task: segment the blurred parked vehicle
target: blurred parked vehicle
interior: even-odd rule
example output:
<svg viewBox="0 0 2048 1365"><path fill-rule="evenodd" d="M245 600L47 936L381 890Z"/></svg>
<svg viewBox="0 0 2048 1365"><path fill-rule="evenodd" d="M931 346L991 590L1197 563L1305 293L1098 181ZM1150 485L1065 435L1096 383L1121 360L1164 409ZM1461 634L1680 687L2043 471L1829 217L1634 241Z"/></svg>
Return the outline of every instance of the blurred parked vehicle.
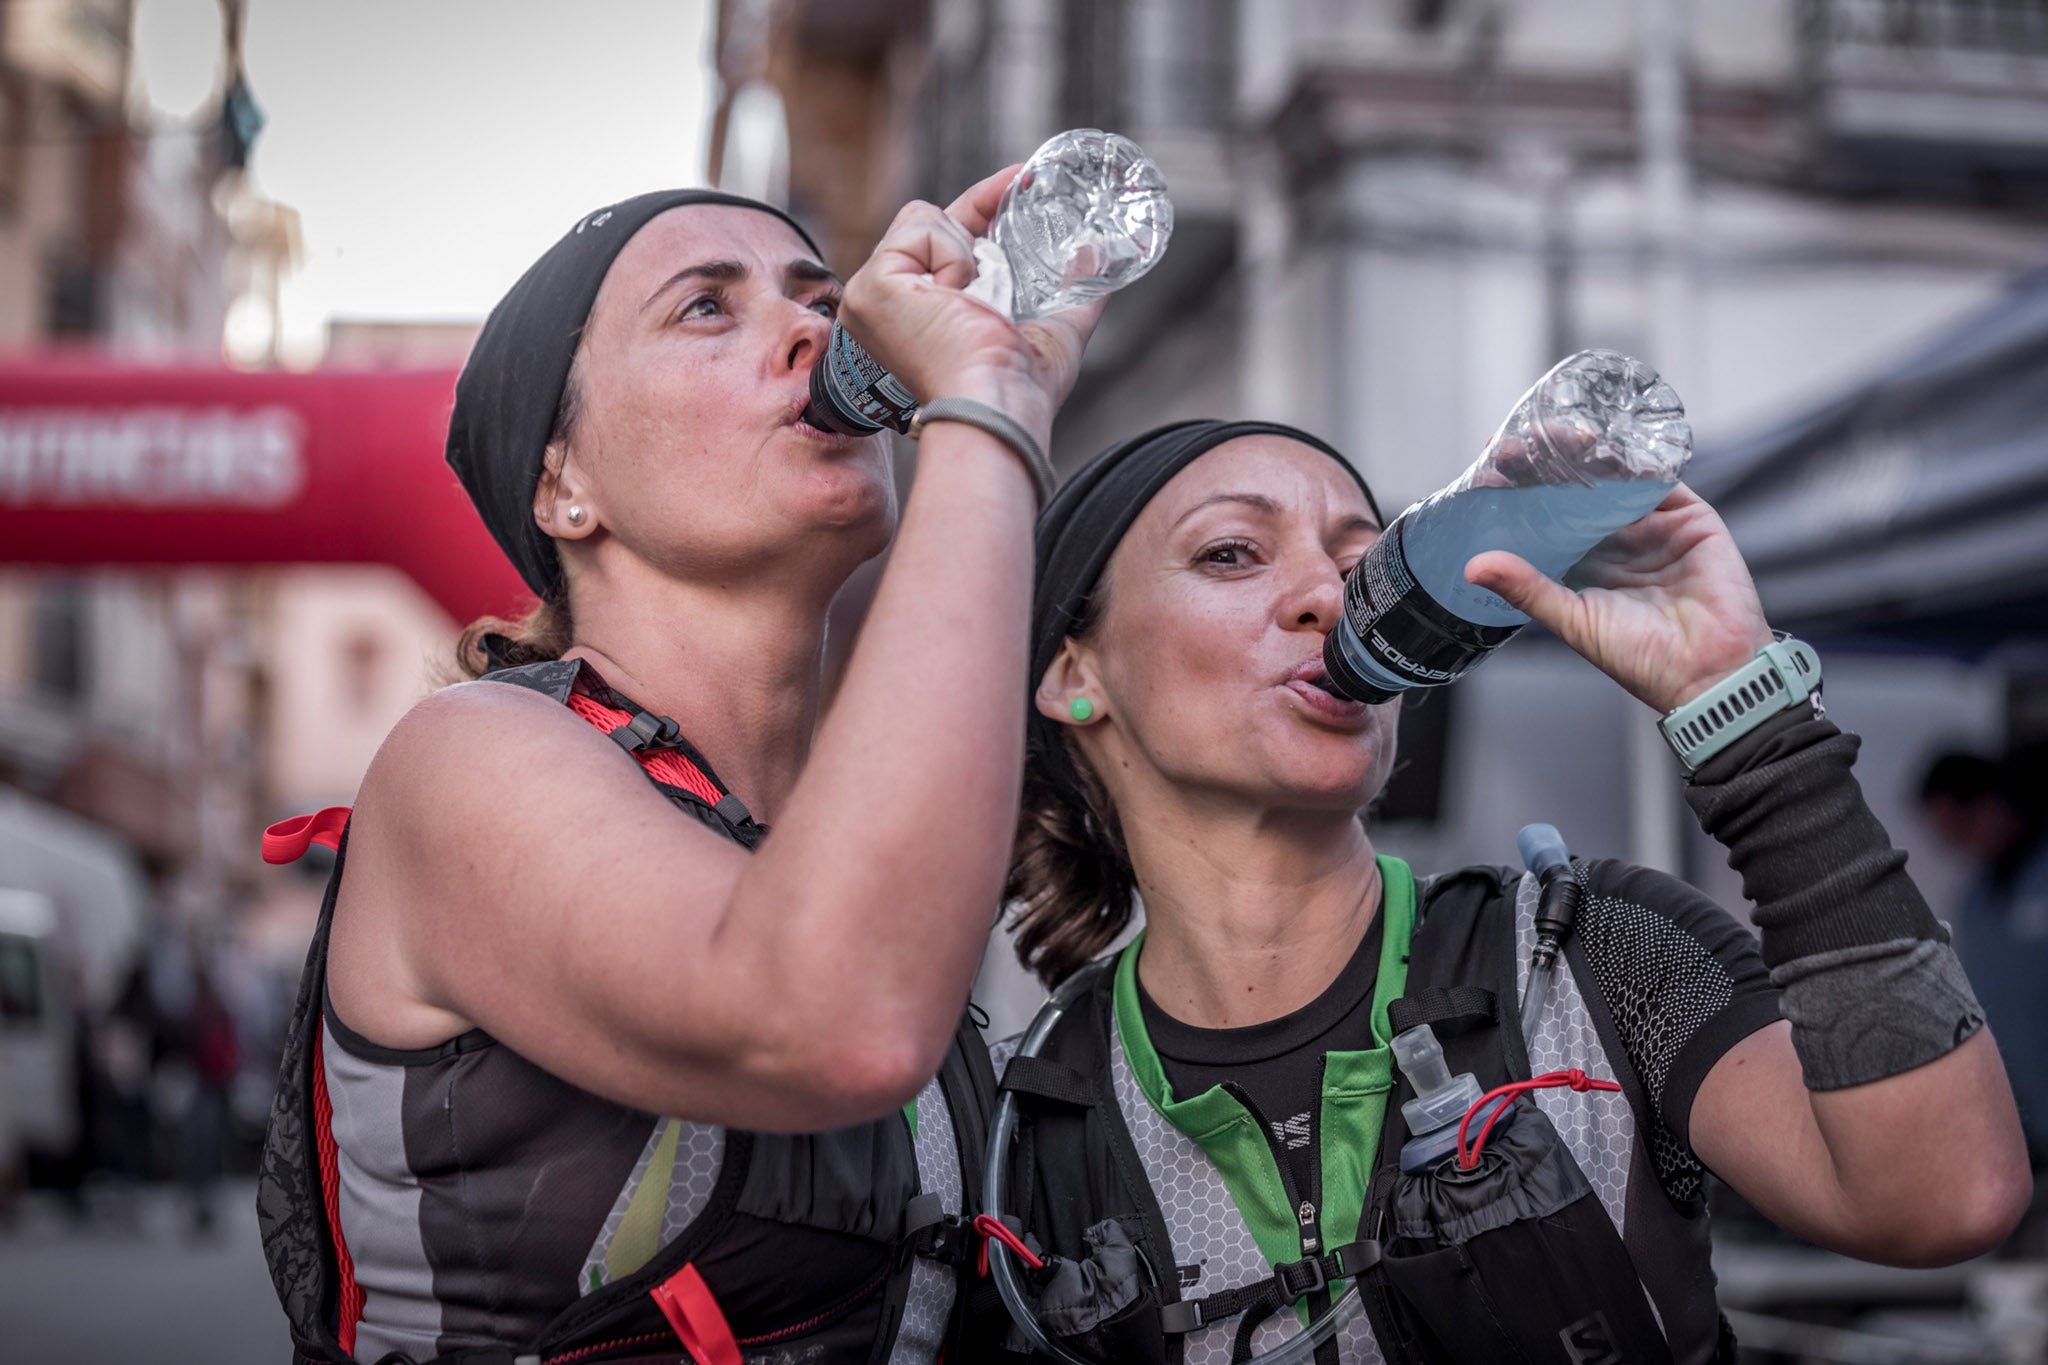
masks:
<svg viewBox="0 0 2048 1365"><path fill-rule="evenodd" d="M78 1111L75 1066L75 1014L66 998L56 938L59 919L49 898L36 892L0 887L0 1172L21 1172L30 1155L68 1152L76 1143L82 1118Z"/></svg>

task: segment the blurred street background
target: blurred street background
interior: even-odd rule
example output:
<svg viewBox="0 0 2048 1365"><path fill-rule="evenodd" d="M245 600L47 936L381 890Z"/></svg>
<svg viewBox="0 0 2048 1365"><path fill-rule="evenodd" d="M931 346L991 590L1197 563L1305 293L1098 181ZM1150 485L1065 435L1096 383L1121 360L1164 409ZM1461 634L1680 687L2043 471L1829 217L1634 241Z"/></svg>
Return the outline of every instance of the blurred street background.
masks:
<svg viewBox="0 0 2048 1365"><path fill-rule="evenodd" d="M1643 356L1685 397L1698 440L1690 482L1725 512L1775 621L1822 650L1830 712L1865 739L1859 776L1978 981L2037 1143L2048 1143L2048 217L2048 0L584 0L0 0L0 1361L284 1361L287 1344L256 1246L250 1176L326 865L263 866L256 837L270 820L347 802L384 732L449 670L458 627L521 596L439 459L453 380L484 313L523 268L587 209L649 188L707 182L789 206L850 274L907 197L940 200L1068 126L1108 127L1137 139L1164 168L1178 221L1163 264L1113 303L1054 436L1063 469L1139 428L1182 416L1273 417L1319 432L1352 456L1391 512L1465 466L1522 390L1559 356L1593 345ZM1547 819L1579 850L1672 869L1739 909L1740 885L1682 808L1673 763L1638 705L1533 629L1457 688L1411 706L1376 839L1424 869L1510 860L1519 825ZM1805 1248L1722 1200L1723 1295L1753 1361L2037 1361L2048 1357L2048 1242L2037 1218L2000 1257L1943 1272L1882 1272ZM1007 1034L1037 1003L998 942L977 993ZM841 603L844 644L873 585L866 570Z"/></svg>

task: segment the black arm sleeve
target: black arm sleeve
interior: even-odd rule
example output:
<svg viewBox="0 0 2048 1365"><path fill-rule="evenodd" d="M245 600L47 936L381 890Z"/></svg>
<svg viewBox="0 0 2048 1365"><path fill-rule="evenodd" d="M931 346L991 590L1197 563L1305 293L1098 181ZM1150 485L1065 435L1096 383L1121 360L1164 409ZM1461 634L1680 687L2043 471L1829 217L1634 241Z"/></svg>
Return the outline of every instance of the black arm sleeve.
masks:
<svg viewBox="0 0 2048 1365"><path fill-rule="evenodd" d="M1584 865L1586 894L1575 930L1626 1052L1663 1124L1681 1143L1686 1141L1691 1106L1705 1075L1737 1042L1779 1019L1779 993L1772 985L1753 933L1693 886L1663 873L1610 860Z"/></svg>
<svg viewBox="0 0 2048 1365"><path fill-rule="evenodd" d="M1984 1017L1940 926L1905 869L1905 859L1866 804L1851 769L1859 742L1822 718L1794 710L1766 724L1702 768L1685 793L1704 829L1728 848L1730 864L1741 873L1773 979L1783 990L1782 1004L1808 1089L1821 1092L1872 1083L1942 1058L1983 1027Z"/></svg>
<svg viewBox="0 0 2048 1365"><path fill-rule="evenodd" d="M1891 846L1888 835L1866 804L1851 770L1860 742L1828 721L1796 709L1770 721L1704 766L1687 786L1686 797L1705 831L1728 848L1730 865L1741 875L1770 968L1795 959L1899 939L1946 941L1946 936L1905 869L1906 855Z"/></svg>

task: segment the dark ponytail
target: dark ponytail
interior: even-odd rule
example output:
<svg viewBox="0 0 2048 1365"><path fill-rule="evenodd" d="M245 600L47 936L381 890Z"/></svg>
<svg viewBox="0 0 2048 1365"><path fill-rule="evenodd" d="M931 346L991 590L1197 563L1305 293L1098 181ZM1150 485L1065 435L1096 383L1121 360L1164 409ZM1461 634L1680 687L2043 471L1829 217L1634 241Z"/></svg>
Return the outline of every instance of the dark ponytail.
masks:
<svg viewBox="0 0 2048 1365"><path fill-rule="evenodd" d="M1129 925L1135 901L1135 879L1112 804L1082 757L1069 744L1069 753L1078 777L1080 802L1048 780L1042 760L1027 757L1020 822L1004 896L1019 906L1012 920L1018 959L1050 988L1100 954Z"/></svg>
<svg viewBox="0 0 2048 1365"><path fill-rule="evenodd" d="M1027 746L1020 820L1005 891L1005 902L1018 906L1011 920L1019 961L1051 988L1102 953L1129 924L1136 900L1136 886L1115 806L1064 725L1052 741L1064 745L1073 780L1057 781L1037 741ZM1108 583L1101 581L1070 633L1074 639L1090 635L1106 604Z"/></svg>
<svg viewBox="0 0 2048 1365"><path fill-rule="evenodd" d="M492 669L559 659L573 644L573 623L568 603L537 600L531 610L515 621L487 615L472 623L462 633L456 647L456 667L461 678L475 679ZM496 637L487 650L485 637Z"/></svg>

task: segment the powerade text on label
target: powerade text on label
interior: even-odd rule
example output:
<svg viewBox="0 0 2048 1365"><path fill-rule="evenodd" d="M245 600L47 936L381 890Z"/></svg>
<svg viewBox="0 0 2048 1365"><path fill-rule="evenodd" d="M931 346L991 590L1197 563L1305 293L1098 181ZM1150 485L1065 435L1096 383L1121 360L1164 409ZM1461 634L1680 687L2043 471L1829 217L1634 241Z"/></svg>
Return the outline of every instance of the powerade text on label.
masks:
<svg viewBox="0 0 2048 1365"><path fill-rule="evenodd" d="M1434 686L1454 681L1479 659L1518 633L1522 625L1486 626L1467 621L1439 604L1414 578L1404 545L1409 519L1403 516L1372 546L1347 579L1343 605L1351 636L1343 645L1363 651L1367 659L1410 686Z"/></svg>

